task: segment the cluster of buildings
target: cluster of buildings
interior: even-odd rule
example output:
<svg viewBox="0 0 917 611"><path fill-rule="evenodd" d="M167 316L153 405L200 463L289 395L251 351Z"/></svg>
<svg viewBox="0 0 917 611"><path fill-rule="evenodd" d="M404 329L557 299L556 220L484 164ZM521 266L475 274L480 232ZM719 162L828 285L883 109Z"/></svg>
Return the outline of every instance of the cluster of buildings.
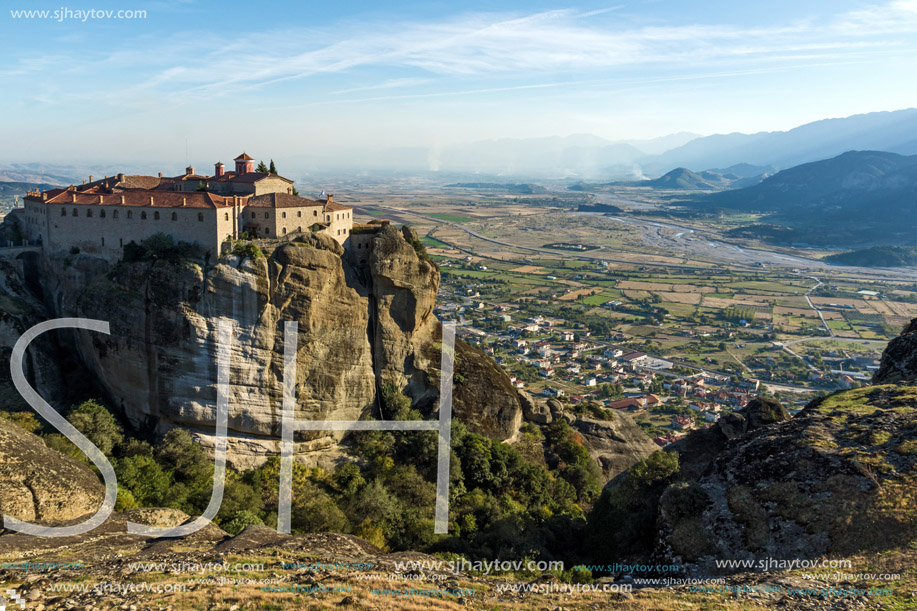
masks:
<svg viewBox="0 0 917 611"><path fill-rule="evenodd" d="M255 171L253 158L244 153L235 158L232 172L217 161L212 175L199 174L190 165L182 175L172 177L118 174L62 188L31 192L23 200L24 206L13 211L26 243L41 246L46 252L79 251L116 259L122 256L124 247L131 242L139 243L157 233L169 234L175 240L198 245L215 257L225 252L233 240L244 238L277 238L309 231L327 234L346 247L361 251L370 247L371 240L355 236L352 208L335 202L332 195L323 193L314 199L298 196L292 180L272 173Z"/></svg>
<svg viewBox="0 0 917 611"><path fill-rule="evenodd" d="M700 371L687 375L676 375L672 362L617 344L628 339L620 334L598 339L580 325L569 325L565 320L543 316L524 316L512 305L503 303L490 307L480 300L479 292L471 286L455 288L457 303L444 304L437 307L438 316L460 320L458 332L467 340L480 345L500 363L509 366L519 362L529 364L537 373L537 378L514 375L510 379L517 388L526 388L547 397L563 397L570 403L592 402L610 410L645 411L658 415L668 414L668 427L673 433L655 439L661 445L672 443L691 429L713 425L724 412L743 408L763 387L759 379L734 377ZM461 324L465 316L474 314L478 322L473 326ZM618 398L609 397L607 385L613 385ZM666 405L674 401L677 409Z"/></svg>

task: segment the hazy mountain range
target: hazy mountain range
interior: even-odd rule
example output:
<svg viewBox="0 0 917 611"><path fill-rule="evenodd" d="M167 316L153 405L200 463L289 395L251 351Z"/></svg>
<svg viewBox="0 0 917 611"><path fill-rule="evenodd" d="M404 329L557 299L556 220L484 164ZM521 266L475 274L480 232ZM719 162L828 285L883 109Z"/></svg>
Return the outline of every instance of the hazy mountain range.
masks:
<svg viewBox="0 0 917 611"><path fill-rule="evenodd" d="M917 154L917 108L887 112L879 112L812 122L787 131L722 134L703 136L684 132L650 140L613 141L587 134L520 139L498 139L434 148L396 148L359 151L340 159L313 157L296 161L311 169L357 167L363 170L428 171L537 178L572 178L595 181L634 180L659 177L677 167L699 172L712 168L741 167L742 164L783 168L834 156L849 150L881 150L904 154ZM752 178L745 173L733 172L743 178Z"/></svg>
<svg viewBox="0 0 917 611"><path fill-rule="evenodd" d="M824 245L849 245L869 243L888 243L917 244L917 216L913 213L917 200L917 155L907 156L887 152L869 151L850 151L832 158L804 164L780 172L751 187L697 196L689 204L702 210L728 209L768 213L767 224L740 229L766 239Z"/></svg>
<svg viewBox="0 0 917 611"><path fill-rule="evenodd" d="M678 167L697 173L705 171L751 178L759 174L758 167L788 168L804 163L829 158L850 150L879 150L908 155L917 154L917 108L871 113L809 123L787 131L722 134L706 136L683 132L649 140L613 141L588 134L520 139L499 139L437 147L408 147L363 149L335 155L326 151L283 159L283 174L295 179L302 173L400 172L405 173L433 172L507 177L546 178L570 178L594 181L637 180L658 178ZM60 184L69 184L91 174L152 172L155 168L127 168L49 165L30 163L0 166L0 181ZM717 183L711 176L700 182Z"/></svg>

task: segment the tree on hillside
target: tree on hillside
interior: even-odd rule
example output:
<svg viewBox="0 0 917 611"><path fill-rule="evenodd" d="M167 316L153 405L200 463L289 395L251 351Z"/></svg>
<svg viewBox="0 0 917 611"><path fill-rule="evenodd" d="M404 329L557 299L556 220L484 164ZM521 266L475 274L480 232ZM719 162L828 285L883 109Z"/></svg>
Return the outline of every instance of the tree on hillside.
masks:
<svg viewBox="0 0 917 611"><path fill-rule="evenodd" d="M268 172L272 174L277 174L276 166L275 165L273 160L271 158Z"/></svg>
<svg viewBox="0 0 917 611"><path fill-rule="evenodd" d="M256 169L257 172L264 173L268 173L268 168L264 163L263 161L260 161Z"/></svg>

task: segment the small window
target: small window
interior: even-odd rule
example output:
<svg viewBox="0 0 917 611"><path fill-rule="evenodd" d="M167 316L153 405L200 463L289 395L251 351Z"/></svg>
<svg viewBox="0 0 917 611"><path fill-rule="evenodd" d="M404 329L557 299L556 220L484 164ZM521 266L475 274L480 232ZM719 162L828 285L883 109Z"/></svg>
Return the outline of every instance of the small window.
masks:
<svg viewBox="0 0 917 611"><path fill-rule="evenodd" d="M204 220L204 216L203 213L198 213L198 221L202 222Z"/></svg>
<svg viewBox="0 0 917 611"><path fill-rule="evenodd" d="M285 234L287 233L287 229L285 227L282 229L282 233Z"/></svg>
<svg viewBox="0 0 917 611"><path fill-rule="evenodd" d="M228 212L226 213L224 213L224 219L225 221L229 221L229 216Z"/></svg>
<svg viewBox="0 0 917 611"><path fill-rule="evenodd" d="M87 209L87 214L85 215L89 218L91 218L93 216L92 211L92 209Z"/></svg>
<svg viewBox="0 0 917 611"><path fill-rule="evenodd" d="M127 212L127 218L130 219L132 218L132 212L133 211L129 210Z"/></svg>
<svg viewBox="0 0 917 611"><path fill-rule="evenodd" d="M113 218L117 219L119 215L119 211L118 210L114 210L113 213Z"/></svg>
<svg viewBox="0 0 917 611"><path fill-rule="evenodd" d="M284 218L284 220L287 216L286 212L284 212L286 211L282 212L282 218Z"/></svg>
<svg viewBox="0 0 917 611"><path fill-rule="evenodd" d="M78 212L76 208L73 208L72 212L72 216L76 217L77 215L78 217Z"/></svg>
<svg viewBox="0 0 917 611"><path fill-rule="evenodd" d="M256 212L253 211L251 214L251 218L254 219L256 218Z"/></svg>
<svg viewBox="0 0 917 611"><path fill-rule="evenodd" d="M105 244L105 240L103 236L101 239L101 245L104 246Z"/></svg>
<svg viewBox="0 0 917 611"><path fill-rule="evenodd" d="M62 208L61 212L61 216L66 216L66 209L64 208Z"/></svg>
<svg viewBox="0 0 917 611"><path fill-rule="evenodd" d="M172 221L176 221L178 220L178 216L176 212L172 212L171 219Z"/></svg>
<svg viewBox="0 0 917 611"><path fill-rule="evenodd" d="M264 218L267 219L269 218L269 213L267 212L264 213Z"/></svg>
<svg viewBox="0 0 917 611"><path fill-rule="evenodd" d="M301 210L297 212L297 215L298 217L302 217L302 212Z"/></svg>
<svg viewBox="0 0 917 611"><path fill-rule="evenodd" d="M317 210L314 210L313 212L313 216L317 216Z"/></svg>
<svg viewBox="0 0 917 611"><path fill-rule="evenodd" d="M143 220L147 219L147 212L145 211L141 211L141 219Z"/></svg>
<svg viewBox="0 0 917 611"><path fill-rule="evenodd" d="M264 232L266 236L267 235L270 235L270 229L266 227Z"/></svg>
<svg viewBox="0 0 917 611"><path fill-rule="evenodd" d="M106 216L106 212L103 208L103 210L100 210L100 218L105 218Z"/></svg>
<svg viewBox="0 0 917 611"><path fill-rule="evenodd" d="M154 220L158 220L160 219L160 215L159 211L154 211Z"/></svg>
<svg viewBox="0 0 917 611"><path fill-rule="evenodd" d="M300 226L297 227L297 232L302 232L302 227Z"/></svg>
<svg viewBox="0 0 917 611"><path fill-rule="evenodd" d="M123 247L123 238L120 238L119 241L119 247Z"/></svg>

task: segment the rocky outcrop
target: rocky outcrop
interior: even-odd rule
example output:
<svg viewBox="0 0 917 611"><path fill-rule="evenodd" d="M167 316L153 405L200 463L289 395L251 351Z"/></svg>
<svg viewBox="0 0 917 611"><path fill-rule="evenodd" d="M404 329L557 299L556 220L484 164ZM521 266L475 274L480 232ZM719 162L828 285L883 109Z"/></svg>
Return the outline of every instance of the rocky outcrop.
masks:
<svg viewBox="0 0 917 611"><path fill-rule="evenodd" d="M885 384L906 381L917 381L917 317L902 331L899 336L890 342L883 353L878 371L873 376L872 384Z"/></svg>
<svg viewBox="0 0 917 611"><path fill-rule="evenodd" d="M78 317L109 321L112 333L68 332L60 334L98 381L109 401L137 427L151 423L162 433L177 425L190 429L205 447L213 447L216 398L216 327L221 319L235 323L229 390L229 459L238 468L254 467L278 450L283 376L284 322L297 322L296 419L300 420L354 420L382 413L376 397L382 385L392 383L426 413L435 410L438 399L441 328L433 313L440 273L396 228L387 225L378 232L368 266L358 266L345 257L342 247L326 235L306 234L263 255L253 250L246 256L227 256L214 263L166 258L109 264L87 255L62 255L47 261L42 270L43 291L56 317ZM521 421L521 404L506 375L475 348L459 343L456 367L455 413L471 430L504 440L514 436ZM343 432L308 432L297 435L297 458L308 464L329 464L341 459Z"/></svg>
<svg viewBox="0 0 917 611"><path fill-rule="evenodd" d="M97 511L104 499L104 489L95 474L88 466L47 447L41 439L0 417L0 514L12 516L24 521L49 520L71 520Z"/></svg>
<svg viewBox="0 0 917 611"><path fill-rule="evenodd" d="M614 412L611 420L597 420L586 418L577 418L571 424L572 428L578 432L585 446L602 471L604 481L608 482L654 452L660 449L626 413Z"/></svg>
<svg viewBox="0 0 917 611"><path fill-rule="evenodd" d="M547 405L541 402L536 401L528 392L519 390L518 392L522 406L524 419L537 424L550 424L553 420L551 412Z"/></svg>
<svg viewBox="0 0 917 611"><path fill-rule="evenodd" d="M665 490L659 503L657 557L691 565L699 572L709 574L718 571L712 559L815 558L827 554L847 554L888 549L895 541L911 539L917 530L917 519L912 512L898 510L917 500L917 411L913 387L884 386L853 390L815 401L793 419L781 420L781 411L762 403L745 416L750 426L746 434L727 442L722 435L716 453L702 470L703 460L692 460L688 448L709 444L715 436L713 429L679 450L691 469L682 464L679 481Z"/></svg>

